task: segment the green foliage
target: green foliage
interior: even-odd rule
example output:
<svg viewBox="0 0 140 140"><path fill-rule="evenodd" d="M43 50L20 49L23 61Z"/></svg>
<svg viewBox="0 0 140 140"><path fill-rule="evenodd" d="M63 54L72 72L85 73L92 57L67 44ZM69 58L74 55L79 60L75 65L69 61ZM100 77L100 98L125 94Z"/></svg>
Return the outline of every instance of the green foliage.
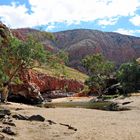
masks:
<svg viewBox="0 0 140 140"><path fill-rule="evenodd" d="M67 64L69 59L68 54L68 53L62 50L60 50L56 55L56 56L58 59L57 58L58 63L62 63Z"/></svg>
<svg viewBox="0 0 140 140"><path fill-rule="evenodd" d="M43 32L45 37L48 39L53 40L51 41L55 41L55 37L52 33L48 32Z"/></svg>
<svg viewBox="0 0 140 140"><path fill-rule="evenodd" d="M68 61L68 54L65 52L61 50L59 51L58 52L54 54L50 52L47 53L47 61L48 59L47 64L48 65L51 67L56 69L57 70L61 70L61 73L57 72L56 73L57 77L58 75L62 75L67 76L67 71L66 73L65 65Z"/></svg>
<svg viewBox="0 0 140 140"><path fill-rule="evenodd" d="M18 38L10 37L9 40L8 45L5 47L1 47L0 56L0 74L1 82L10 81L14 78L18 77L17 76L18 71L22 69L22 68L26 68L25 69L33 67L36 61L39 65L40 64L44 62L45 62L46 58L46 54L44 50L42 45L36 41L30 36L29 36L27 40L23 42L17 39Z"/></svg>
<svg viewBox="0 0 140 140"><path fill-rule="evenodd" d="M36 31L32 33L32 36L38 41L43 41L47 39L53 41L55 41L55 37L52 33L48 32L42 31L42 29L38 29L41 31Z"/></svg>
<svg viewBox="0 0 140 140"><path fill-rule="evenodd" d="M83 95L87 96L88 95L90 91L89 86L85 85L83 90L81 91L80 91Z"/></svg>
<svg viewBox="0 0 140 140"><path fill-rule="evenodd" d="M0 36L0 47L2 44L3 38Z"/></svg>
<svg viewBox="0 0 140 140"><path fill-rule="evenodd" d="M34 40L32 36L29 36L26 42L23 43L17 47L18 56L17 57L23 61L25 62L26 66L32 66L35 61L35 60L41 63L44 63L46 60L46 54L44 49L42 45L36 41Z"/></svg>
<svg viewBox="0 0 140 140"><path fill-rule="evenodd" d="M117 73L117 76L118 80L121 84L126 92L133 92L139 90L140 90L140 64L136 61L134 60L133 62L129 63L122 64L119 69Z"/></svg>
<svg viewBox="0 0 140 140"><path fill-rule="evenodd" d="M113 63L108 61L100 54L93 54L95 55L87 56L84 60L83 58L82 62L84 66L87 70L90 76L86 81L85 83L89 86L90 89L97 89L97 90L100 95L102 90L106 85L105 79L106 81L106 79L114 69L114 65Z"/></svg>
<svg viewBox="0 0 140 140"><path fill-rule="evenodd" d="M110 73L114 68L114 64L111 62L106 60L104 56L100 54L96 54L89 56L85 57L82 61L83 66L86 68L89 73L89 76L91 73L91 75L95 74L96 75L100 74L101 75L106 75L110 74Z"/></svg>
<svg viewBox="0 0 140 140"><path fill-rule="evenodd" d="M47 38L48 39L54 41L55 41L55 37L53 33L48 32L44 31L44 29L41 25L39 28L38 26L38 30L41 32L35 32L34 31L33 36L35 35L35 37L36 37L41 41L42 41Z"/></svg>
<svg viewBox="0 0 140 140"><path fill-rule="evenodd" d="M4 73L2 66L1 64L0 67L0 85L3 85L1 84L8 80L9 77L5 74L7 73Z"/></svg>
<svg viewBox="0 0 140 140"><path fill-rule="evenodd" d="M65 52L61 50L56 53L47 52L47 57L46 55L47 59L47 65L51 66L52 67L56 67L56 68L61 65L63 64L63 65L67 63L68 61L68 54Z"/></svg>
<svg viewBox="0 0 140 140"><path fill-rule="evenodd" d="M93 88L94 90L94 88L99 90L103 88L105 87L105 80L106 78L105 77L93 74L93 75L90 76L85 82L86 86L87 84L91 90ZM100 92L101 91L99 91L99 92Z"/></svg>

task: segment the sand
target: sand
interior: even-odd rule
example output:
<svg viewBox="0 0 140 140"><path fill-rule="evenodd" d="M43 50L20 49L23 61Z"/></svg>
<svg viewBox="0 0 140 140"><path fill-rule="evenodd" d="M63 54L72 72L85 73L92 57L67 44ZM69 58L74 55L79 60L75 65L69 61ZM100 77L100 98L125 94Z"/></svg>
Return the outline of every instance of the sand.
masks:
<svg viewBox="0 0 140 140"><path fill-rule="evenodd" d="M17 135L12 137L7 135L4 135L17 140L140 140L140 96L133 96L123 100L120 100L119 98L118 102L130 101L134 101L126 106L128 106L133 110L125 111L120 111L116 112L112 111L105 111L89 109L77 108L44 108L36 107L20 104L14 103L10 103L10 105L0 105L5 108L10 108L13 114L16 113L29 116L39 114L46 118L45 122L26 121L20 120L13 120L16 125L15 129L12 127L13 130L16 131ZM77 129L77 131L72 130L65 126L59 124L61 123L68 124ZM55 122L57 123L55 124L50 125L47 120L51 120ZM23 110L16 111L15 108L22 108Z"/></svg>

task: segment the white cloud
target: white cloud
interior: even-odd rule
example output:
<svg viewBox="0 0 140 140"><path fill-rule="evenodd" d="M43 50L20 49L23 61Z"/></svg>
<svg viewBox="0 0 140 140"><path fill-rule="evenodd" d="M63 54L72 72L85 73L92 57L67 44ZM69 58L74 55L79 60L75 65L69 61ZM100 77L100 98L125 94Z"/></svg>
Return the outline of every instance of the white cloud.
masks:
<svg viewBox="0 0 140 140"><path fill-rule="evenodd" d="M17 6L14 4L10 5L12 6L5 6L7 5L0 6L0 16L2 21L8 25L13 28L20 27L32 26L34 23L34 21L32 20L30 20L30 15L27 13L28 9L24 6L26 5L21 5Z"/></svg>
<svg viewBox="0 0 140 140"><path fill-rule="evenodd" d="M140 15L136 15L130 19L130 22L136 26L140 26Z"/></svg>
<svg viewBox="0 0 140 140"><path fill-rule="evenodd" d="M53 25L48 25L46 29L46 31L50 31L56 27Z"/></svg>
<svg viewBox="0 0 140 140"><path fill-rule="evenodd" d="M140 30L129 30L121 28L120 28L115 31L113 32L115 32L127 35L135 35L136 33L140 33Z"/></svg>
<svg viewBox="0 0 140 140"><path fill-rule="evenodd" d="M2 20L3 21L7 24L14 28L19 27L27 27L25 26L31 27L39 25L47 25L48 23L55 22L64 22L68 24L78 23L81 21L90 21L99 20L100 18L99 24L110 25L110 24L114 24L118 21L114 19L117 17L124 16L134 16L137 9L140 5L140 1L138 0L29 0L29 2L31 6L32 13L30 14L26 11L28 11L27 7L24 6L26 5L17 5L19 6L13 5L9 6L9 5L2 6L1 4L0 9L0 16ZM111 20L107 21L104 19L109 19L109 18L114 20Z"/></svg>
<svg viewBox="0 0 140 140"><path fill-rule="evenodd" d="M106 19L98 20L98 24L101 25L105 26L108 25L112 25L116 24L119 18L108 18L110 19Z"/></svg>

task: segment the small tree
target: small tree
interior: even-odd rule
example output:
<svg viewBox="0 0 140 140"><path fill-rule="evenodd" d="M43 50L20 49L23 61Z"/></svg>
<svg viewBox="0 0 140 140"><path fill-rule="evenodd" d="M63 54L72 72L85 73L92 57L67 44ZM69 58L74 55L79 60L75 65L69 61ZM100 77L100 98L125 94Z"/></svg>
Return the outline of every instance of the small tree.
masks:
<svg viewBox="0 0 140 140"><path fill-rule="evenodd" d="M86 81L85 83L89 86L90 89L95 89L97 90L99 95L103 94L102 93L103 88L106 86L106 82L105 82L107 77L108 77L113 70L114 68L114 64L111 62L106 60L105 57L104 57L100 54L93 54L95 55L88 56L84 59L82 61L83 64L86 69L87 69L88 73L90 76Z"/></svg>
<svg viewBox="0 0 140 140"><path fill-rule="evenodd" d="M10 37L8 41L8 45L3 47L4 46L1 46L0 55L0 78L1 86L5 84L1 84L3 83L9 83L14 80L16 79L20 79L17 77L19 77L18 72L23 69L25 69L32 68L34 65L36 63L40 65L41 63L45 62L46 58L46 54L44 50L42 45L34 40L33 39L30 35L26 41L21 41L16 38L12 37ZM4 90L4 88L8 88L5 86L3 88L2 86L3 90L3 91L7 91L8 90ZM2 93L4 94L6 93Z"/></svg>
<svg viewBox="0 0 140 140"><path fill-rule="evenodd" d="M138 61L134 60L133 62L122 64L119 69L117 73L117 75L118 81L119 81L126 92L134 92L138 90L140 90L140 63L139 65Z"/></svg>

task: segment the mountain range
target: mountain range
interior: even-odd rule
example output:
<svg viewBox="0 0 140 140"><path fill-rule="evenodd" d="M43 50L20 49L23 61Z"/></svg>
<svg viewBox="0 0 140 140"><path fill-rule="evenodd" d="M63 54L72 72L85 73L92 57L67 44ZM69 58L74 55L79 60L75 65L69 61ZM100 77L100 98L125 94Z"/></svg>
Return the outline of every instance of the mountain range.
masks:
<svg viewBox="0 0 140 140"><path fill-rule="evenodd" d="M48 36L46 36L44 31L40 31L32 29L26 28L22 29L18 29L12 31L15 35L16 36L21 39L25 39L27 35L32 34L37 36L39 40L45 47L47 49L51 50L55 52L60 49L65 51L68 52L69 56L69 61L68 65L74 68L81 70L83 70L81 63L81 61L85 56L94 54L95 53L100 53L104 55L107 59L112 61L116 64L119 65L123 63L128 62L132 60L140 57L140 37L131 36L127 35L123 35L118 33L112 32L104 32L96 30L82 29L70 30L52 33L48 34ZM53 39L51 36L49 35L53 35Z"/></svg>

